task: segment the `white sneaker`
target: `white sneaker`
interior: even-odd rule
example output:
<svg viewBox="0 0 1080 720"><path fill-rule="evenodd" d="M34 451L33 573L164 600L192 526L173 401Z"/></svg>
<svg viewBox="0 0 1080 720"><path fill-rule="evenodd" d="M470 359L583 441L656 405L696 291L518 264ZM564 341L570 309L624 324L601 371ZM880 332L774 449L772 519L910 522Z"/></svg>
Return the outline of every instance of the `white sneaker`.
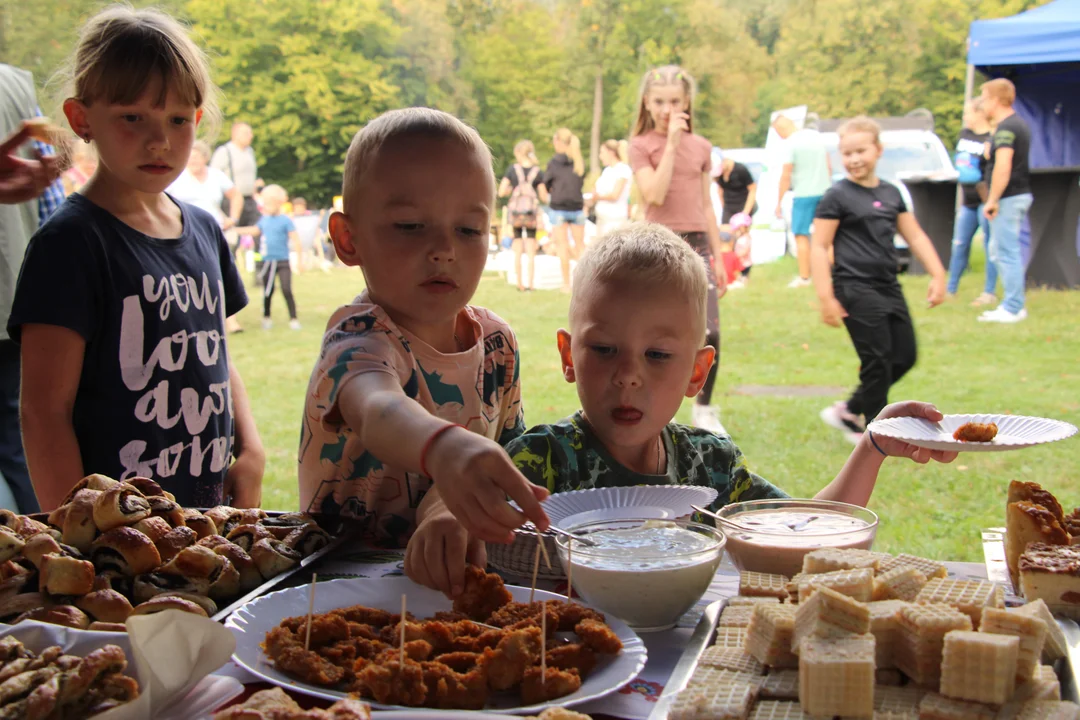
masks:
<svg viewBox="0 0 1080 720"><path fill-rule="evenodd" d="M999 307L991 311L984 312L977 320L981 322L991 322L1009 324L1021 322L1027 318L1027 313L1025 308L1016 313L1009 312L1002 306Z"/></svg>
<svg viewBox="0 0 1080 720"><path fill-rule="evenodd" d="M740 289L746 287L746 283L741 279L737 279L727 284L728 289Z"/></svg>
<svg viewBox="0 0 1080 720"><path fill-rule="evenodd" d="M297 319L292 319L289 323L290 329L295 330L301 330L301 325Z"/></svg>
<svg viewBox="0 0 1080 720"><path fill-rule="evenodd" d="M812 285L812 280L808 278L802 278L797 276L786 286L790 289L800 288Z"/></svg>
<svg viewBox="0 0 1080 720"><path fill-rule="evenodd" d="M996 302L997 300L996 296L990 293L983 292L974 300L970 304L970 306L975 307L990 305Z"/></svg>
<svg viewBox="0 0 1080 720"><path fill-rule="evenodd" d="M262 328L265 330L270 330L272 327L272 320L269 318L262 318Z"/></svg>
<svg viewBox="0 0 1080 720"><path fill-rule="evenodd" d="M848 410L846 402L839 401L819 412L820 419L828 425L844 433L847 438L856 442L861 436L864 429L859 418Z"/></svg>
<svg viewBox="0 0 1080 720"><path fill-rule="evenodd" d="M694 403L692 410L692 422L694 426L711 432L718 435L729 435L719 418L719 410L713 406Z"/></svg>

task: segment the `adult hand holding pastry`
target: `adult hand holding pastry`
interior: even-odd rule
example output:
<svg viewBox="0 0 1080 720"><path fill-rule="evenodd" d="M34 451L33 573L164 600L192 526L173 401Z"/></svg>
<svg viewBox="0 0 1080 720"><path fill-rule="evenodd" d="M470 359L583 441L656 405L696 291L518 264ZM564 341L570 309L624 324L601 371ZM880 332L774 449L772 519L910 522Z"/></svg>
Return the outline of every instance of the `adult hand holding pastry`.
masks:
<svg viewBox="0 0 1080 720"><path fill-rule="evenodd" d="M472 536L485 541L507 543L512 542L512 531L530 519L542 532L551 524L539 502L548 496L547 490L531 484L517 469L500 446L487 438L458 426L449 426L436 432L421 458L422 470L433 479L446 506ZM522 509L516 510L506 502L507 495Z"/></svg>

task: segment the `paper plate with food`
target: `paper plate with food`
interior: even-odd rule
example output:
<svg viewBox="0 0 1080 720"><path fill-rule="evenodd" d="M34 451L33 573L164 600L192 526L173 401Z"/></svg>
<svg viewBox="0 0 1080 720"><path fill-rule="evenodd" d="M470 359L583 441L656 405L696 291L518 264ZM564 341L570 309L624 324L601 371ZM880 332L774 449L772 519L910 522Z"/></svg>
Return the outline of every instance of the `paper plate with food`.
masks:
<svg viewBox="0 0 1080 720"><path fill-rule="evenodd" d="M900 440L919 447L935 450L966 452L991 452L1018 449L1066 439L1077 433L1077 427L1064 421L1036 417L994 414L955 414L944 416L940 422L935 423L924 418L900 417L874 421L867 427L872 433Z"/></svg>
<svg viewBox="0 0 1080 720"><path fill-rule="evenodd" d="M647 655L644 643L625 623L555 593L504 585L500 577L469 566L464 591L455 601L404 578L342 579L279 591L259 598L234 613L225 623L238 639L234 661L261 678L289 690L332 700L358 695L377 708L423 707L450 710L538 711L551 705L570 705L603 697L634 679L644 666ZM401 623L402 595L406 600L406 623Z"/></svg>

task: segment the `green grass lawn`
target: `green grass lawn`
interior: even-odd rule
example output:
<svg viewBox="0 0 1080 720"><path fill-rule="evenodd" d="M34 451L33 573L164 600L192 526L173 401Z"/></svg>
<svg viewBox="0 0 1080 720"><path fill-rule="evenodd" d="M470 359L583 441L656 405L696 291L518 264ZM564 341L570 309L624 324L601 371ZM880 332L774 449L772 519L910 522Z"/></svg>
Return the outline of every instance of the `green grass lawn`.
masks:
<svg viewBox="0 0 1080 720"><path fill-rule="evenodd" d="M754 268L752 285L722 299L722 363L714 401L722 407L722 419L754 470L794 495L811 496L833 478L852 449L841 436L818 420L818 410L839 397L752 397L734 392L741 385L853 386L859 365L846 333L820 323L812 288L785 289L795 270L792 259ZM979 312L966 304L981 290L982 256L977 256L975 272L964 278L959 299L929 311L925 305L926 278L912 277L902 280L918 334L920 356L916 368L893 389L890 400L917 399L935 402L943 412L995 412L1048 416L1080 424L1080 341L1075 333L1080 312L1080 293L1037 291L1028 294L1029 321L1014 326L986 325L975 321ZM894 458L885 464L870 506L882 516L876 549L957 560L981 561L980 528L1004 524L1004 494L1011 478L1037 481L1058 495L1067 509L1080 503L1077 478L1080 440L1006 453L966 454L950 465L921 466ZM247 331L231 340L232 354L244 377L268 456L263 505L271 509L297 508L296 455L304 394L328 314L358 293L364 284L358 269L337 269L330 273L312 272L293 280L303 330L290 331L281 296L275 297L273 330L260 329L258 296L240 316ZM514 327L520 343L524 397L528 424L552 422L578 409L575 388L562 380L554 341L555 331L565 323L569 297L553 291L523 295L493 274L485 277L473 302L497 311ZM689 399L676 419L689 422Z"/></svg>

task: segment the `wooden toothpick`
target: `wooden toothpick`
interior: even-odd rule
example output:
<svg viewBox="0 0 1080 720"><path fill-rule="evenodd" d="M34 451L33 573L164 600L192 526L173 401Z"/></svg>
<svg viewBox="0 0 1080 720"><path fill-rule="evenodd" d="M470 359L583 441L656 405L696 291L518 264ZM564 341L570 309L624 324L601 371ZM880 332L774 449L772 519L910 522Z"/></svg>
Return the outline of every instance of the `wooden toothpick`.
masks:
<svg viewBox="0 0 1080 720"><path fill-rule="evenodd" d="M534 557L534 562L529 600L530 605L534 601L534 597L536 588L540 559L541 549L541 545L538 544Z"/></svg>
<svg viewBox="0 0 1080 720"><path fill-rule="evenodd" d="M310 650L310 640L313 617L313 612L317 577L317 573L313 573L312 579L309 592L309 607L307 616L305 646L305 651Z"/></svg>
<svg viewBox="0 0 1080 720"><path fill-rule="evenodd" d="M546 682L546 607L547 599L542 602L541 625L541 681L542 687Z"/></svg>
<svg viewBox="0 0 1080 720"><path fill-rule="evenodd" d="M566 594L568 603L572 602L572 570L573 566L572 561L572 539L568 539L567 544L567 590Z"/></svg>
<svg viewBox="0 0 1080 720"><path fill-rule="evenodd" d="M553 569L549 554L544 543L542 536L538 534L538 541L540 549L543 554L546 566L549 570Z"/></svg>
<svg viewBox="0 0 1080 720"><path fill-rule="evenodd" d="M406 626L406 594L403 593L401 599L400 632L400 641L399 662L400 668L404 669L405 663L405 648Z"/></svg>

